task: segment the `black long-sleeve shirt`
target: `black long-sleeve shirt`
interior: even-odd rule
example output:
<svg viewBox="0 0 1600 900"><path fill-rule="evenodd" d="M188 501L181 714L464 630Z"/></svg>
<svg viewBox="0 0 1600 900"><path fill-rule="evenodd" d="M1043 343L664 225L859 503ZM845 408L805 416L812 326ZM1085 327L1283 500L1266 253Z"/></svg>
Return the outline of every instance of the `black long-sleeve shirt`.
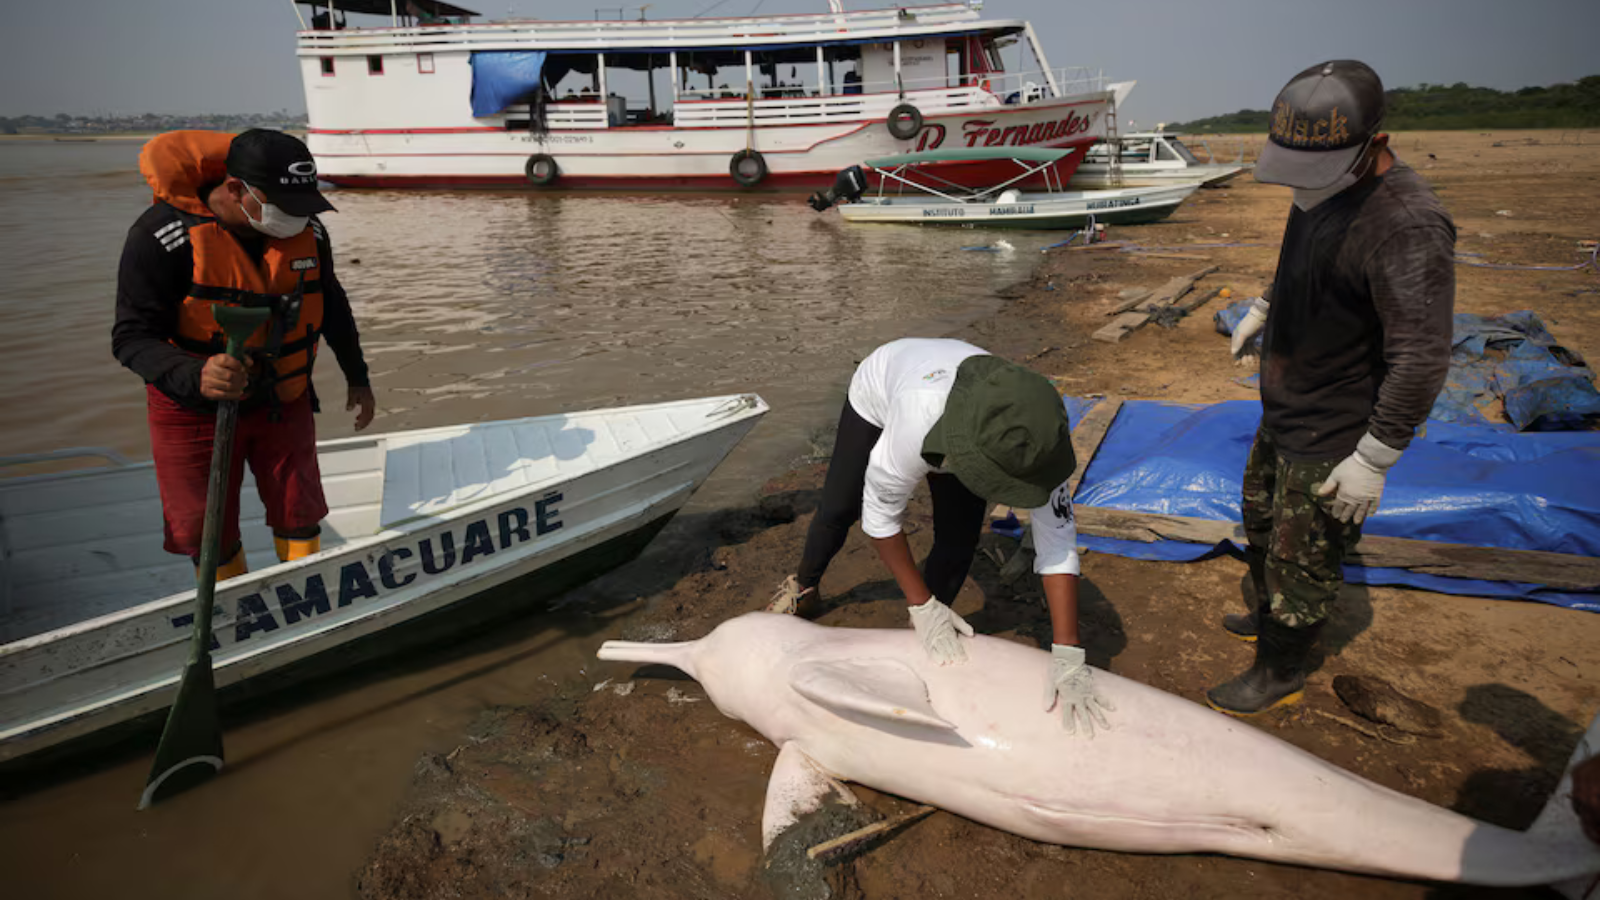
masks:
<svg viewBox="0 0 1600 900"><path fill-rule="evenodd" d="M193 248L187 241L170 249L155 233L176 219L171 208L158 203L145 212L129 230L119 266L115 321L112 330L112 351L118 361L178 403L200 411L214 411L215 405L200 394L200 374L206 359L174 346L169 340L177 333L178 314L193 279ZM323 296L322 335L333 352L350 388L371 385L349 299L335 276L331 244L317 224L320 274ZM259 259L265 249L265 237L256 240L234 237L251 257Z"/></svg>
<svg viewBox="0 0 1600 900"><path fill-rule="evenodd" d="M1265 326L1262 377L1264 423L1289 459L1334 460L1352 453L1366 432L1394 449L1404 450L1428 414L1449 370L1454 302L1454 225L1426 180L1398 161L1385 175L1342 193L1307 212L1292 209L1286 228Z"/></svg>

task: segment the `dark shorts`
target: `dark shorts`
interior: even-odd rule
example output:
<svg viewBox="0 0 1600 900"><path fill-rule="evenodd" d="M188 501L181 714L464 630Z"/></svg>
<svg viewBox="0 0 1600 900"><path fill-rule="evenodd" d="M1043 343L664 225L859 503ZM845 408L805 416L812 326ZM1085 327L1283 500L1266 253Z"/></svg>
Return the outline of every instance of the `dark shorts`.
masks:
<svg viewBox="0 0 1600 900"><path fill-rule="evenodd" d="M270 409L258 408L239 415L222 530L222 553L239 543L239 496L246 462L255 477L258 495L266 510L266 522L276 531L296 531L316 525L328 514L318 467L314 424L309 393L281 406L279 421L271 421ZM147 405L152 449L163 508L165 550L195 558L200 552L216 417L184 408L152 386L147 386Z"/></svg>

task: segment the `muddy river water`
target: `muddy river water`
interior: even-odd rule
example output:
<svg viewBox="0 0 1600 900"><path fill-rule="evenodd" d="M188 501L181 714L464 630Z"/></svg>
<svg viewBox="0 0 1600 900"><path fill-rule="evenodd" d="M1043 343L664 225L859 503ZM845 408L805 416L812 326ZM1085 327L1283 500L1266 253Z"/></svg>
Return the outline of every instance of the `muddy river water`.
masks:
<svg viewBox="0 0 1600 900"><path fill-rule="evenodd" d="M996 306L996 290L1025 277L1049 235L1013 236L1014 253L962 250L990 239L967 231L845 226L835 215L817 215L795 195L722 196L340 192L330 194L340 212L327 216L339 276L351 295L380 407L374 430L388 431L724 393L757 391L773 409L684 510L683 521L748 500L760 482L810 451L812 437L832 422L854 361L888 338L942 334ZM153 748L133 747L0 800L0 892L9 897L350 897L351 879L395 809L420 753L448 751L486 706L517 703L555 682L585 677L597 643L626 623L628 603L597 610L577 604L524 619L459 645L303 689L229 724L226 776L150 813L133 812ZM149 456L141 386L109 353L117 258L126 230L150 199L136 168L137 142L6 141L0 149L0 456L74 446L107 446L138 460ZM325 354L318 379L327 409L317 425L323 438L351 434L333 355ZM677 524L661 537L672 553L692 552ZM661 563L661 550L632 564L642 570Z"/></svg>

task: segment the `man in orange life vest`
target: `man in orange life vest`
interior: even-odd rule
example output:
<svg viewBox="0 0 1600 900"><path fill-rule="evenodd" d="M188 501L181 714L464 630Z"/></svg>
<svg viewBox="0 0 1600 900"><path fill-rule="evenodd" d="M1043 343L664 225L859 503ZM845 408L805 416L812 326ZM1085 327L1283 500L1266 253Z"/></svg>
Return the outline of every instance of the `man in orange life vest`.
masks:
<svg viewBox="0 0 1600 900"><path fill-rule="evenodd" d="M317 461L312 415L318 404L310 379L320 337L327 340L348 382L346 410L359 409L354 427L364 429L374 417L375 403L348 298L334 275L331 247L316 214L333 208L317 189L315 163L304 143L282 132L254 129L238 135L199 131L174 131L151 140L140 154L140 169L154 191L154 205L130 228L120 264L112 349L118 361L145 379L151 443L163 507L166 551L199 559L217 401L241 401L217 579L237 576L246 570L238 522L243 467L248 461L282 562L307 556L320 550L320 522L327 514ZM271 306L275 315L247 342L248 365L229 357L210 308L217 304Z"/></svg>

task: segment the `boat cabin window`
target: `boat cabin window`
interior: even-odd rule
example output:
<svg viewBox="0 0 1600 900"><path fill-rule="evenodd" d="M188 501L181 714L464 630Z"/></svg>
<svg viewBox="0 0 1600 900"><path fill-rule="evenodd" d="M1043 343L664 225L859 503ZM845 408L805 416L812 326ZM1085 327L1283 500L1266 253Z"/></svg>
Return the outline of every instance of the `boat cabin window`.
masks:
<svg viewBox="0 0 1600 900"><path fill-rule="evenodd" d="M872 90L864 85L862 74L862 48L858 45L823 47L825 83L823 93L827 95L859 95Z"/></svg>
<svg viewBox="0 0 1600 900"><path fill-rule="evenodd" d="M323 76L333 76L335 73L335 66L333 57L320 57L320 71Z"/></svg>
<svg viewBox="0 0 1600 900"><path fill-rule="evenodd" d="M1005 68L999 49L991 37L973 35L968 37L949 39L948 50L957 56L958 86L981 88L987 90L997 90L996 76L1003 75Z"/></svg>
<svg viewBox="0 0 1600 900"><path fill-rule="evenodd" d="M370 75L380 75L384 74L383 55L367 55L367 61L368 71Z"/></svg>
<svg viewBox="0 0 1600 900"><path fill-rule="evenodd" d="M756 99L793 99L817 96L821 87L817 70L815 47L781 48L751 53L755 74Z"/></svg>
<svg viewBox="0 0 1600 900"><path fill-rule="evenodd" d="M1166 162L1179 162L1183 161L1177 152L1172 148L1168 142L1164 140L1156 141L1156 160Z"/></svg>
<svg viewBox="0 0 1600 900"><path fill-rule="evenodd" d="M677 53L678 68L679 99L686 101L700 101L724 99L743 99L745 94L746 72L742 51L716 51L686 50Z"/></svg>
<svg viewBox="0 0 1600 900"><path fill-rule="evenodd" d="M1169 143L1178 156L1190 165L1197 165L1202 163L1197 156L1185 145L1180 141L1176 139L1169 139Z"/></svg>

